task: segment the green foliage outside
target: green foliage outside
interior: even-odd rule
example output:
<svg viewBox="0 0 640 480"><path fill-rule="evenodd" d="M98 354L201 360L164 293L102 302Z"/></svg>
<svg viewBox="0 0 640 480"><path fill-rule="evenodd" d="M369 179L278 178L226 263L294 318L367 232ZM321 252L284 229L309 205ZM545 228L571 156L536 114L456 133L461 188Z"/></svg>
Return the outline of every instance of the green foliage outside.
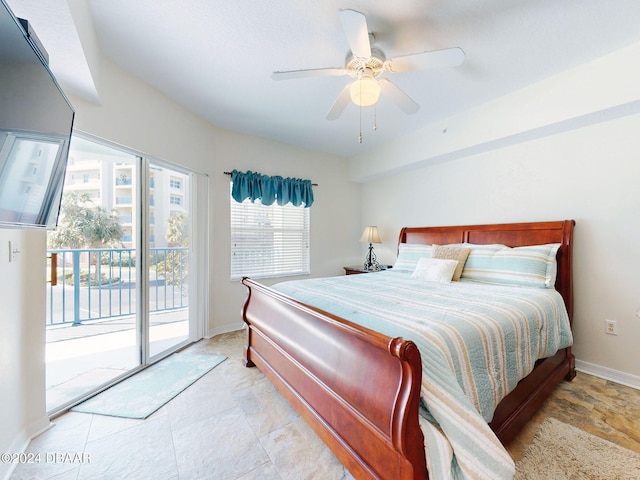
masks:
<svg viewBox="0 0 640 480"><path fill-rule="evenodd" d="M61 209L62 215L57 229L48 235L48 249L59 249L120 248L123 231L115 211L109 212L103 207L94 203L88 194L84 193L69 192L64 194ZM164 277L167 285L179 285L185 295L188 275L188 251L171 251L149 260L151 264L156 264L156 272L159 277ZM168 221L166 239L171 247L189 247L189 219L185 212L171 213ZM134 267L136 263L135 252L125 251L113 254L103 251L100 257L89 255L89 265L96 265ZM120 281L117 277L111 278L102 273L98 279L98 273L91 271L91 285L103 285ZM81 285L85 286L89 284L89 271L83 270L81 274ZM67 275L63 282L73 286L73 275Z"/></svg>
<svg viewBox="0 0 640 480"><path fill-rule="evenodd" d="M188 251L178 251L172 250L167 253L163 261L158 262L156 272L159 277L165 277L165 281L167 285L180 285L184 296L186 293L186 284L188 277ZM175 212L169 217L166 238L170 246L177 247L189 247L189 228L188 215L184 212Z"/></svg>
<svg viewBox="0 0 640 480"><path fill-rule="evenodd" d="M123 231L115 212L109 212L103 207L94 203L87 193L68 192L63 195L61 210L61 217L57 229L49 233L47 241L49 249L77 249L100 248L111 248L119 246ZM102 260L95 255L89 254L86 261L90 268L81 270L80 281L81 286L117 283L120 279L104 273L99 274L91 269L91 265L96 265ZM75 281L72 273L68 273L62 281L68 285L73 285Z"/></svg>
<svg viewBox="0 0 640 480"><path fill-rule="evenodd" d="M80 274L80 286L86 287L90 285L94 287L97 286L104 286L112 284L116 284L120 281L120 277L111 277L103 273L99 277L97 272L92 270L90 274L89 270L83 269ZM63 282L67 285L74 286L74 277L72 273L69 273L65 275Z"/></svg>
<svg viewBox="0 0 640 480"><path fill-rule="evenodd" d="M122 228L114 211L109 212L103 207L94 203L87 193L79 194L75 192L64 193L62 204L62 215L57 229L48 236L49 248L68 248L73 249L115 247L119 246L123 233Z"/></svg>

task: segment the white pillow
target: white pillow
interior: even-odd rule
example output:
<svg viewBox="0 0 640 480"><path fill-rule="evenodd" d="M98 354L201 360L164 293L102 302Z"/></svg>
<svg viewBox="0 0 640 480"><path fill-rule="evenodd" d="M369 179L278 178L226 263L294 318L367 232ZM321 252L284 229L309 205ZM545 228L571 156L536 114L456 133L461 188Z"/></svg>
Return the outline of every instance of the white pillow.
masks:
<svg viewBox="0 0 640 480"><path fill-rule="evenodd" d="M446 283L450 283L452 279L457 266L458 266L458 260L446 259L424 258L425 257L419 259L411 278L430 281Z"/></svg>

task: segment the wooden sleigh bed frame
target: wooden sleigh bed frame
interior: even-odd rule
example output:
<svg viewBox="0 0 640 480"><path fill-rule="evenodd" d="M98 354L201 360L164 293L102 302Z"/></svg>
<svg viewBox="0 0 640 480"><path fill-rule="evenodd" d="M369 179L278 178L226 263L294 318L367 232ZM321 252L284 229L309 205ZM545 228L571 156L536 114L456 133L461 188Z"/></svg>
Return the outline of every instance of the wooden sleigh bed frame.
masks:
<svg viewBox="0 0 640 480"><path fill-rule="evenodd" d="M419 351L413 342L386 336L299 302L245 277L248 294L241 313L247 326L247 341L244 351L244 365L257 365L301 415L356 479L427 479L423 436L417 421L422 370ZM564 300L571 321L573 312L572 249L573 220L550 222L414 228L402 228L398 243L445 244L465 242L479 244L504 244L512 247L552 243L562 243L557 255L557 272L556 288ZM534 370L498 405L490 426L504 445L510 442L537 410L559 382L575 378L575 359L569 347L551 357L537 362Z"/></svg>

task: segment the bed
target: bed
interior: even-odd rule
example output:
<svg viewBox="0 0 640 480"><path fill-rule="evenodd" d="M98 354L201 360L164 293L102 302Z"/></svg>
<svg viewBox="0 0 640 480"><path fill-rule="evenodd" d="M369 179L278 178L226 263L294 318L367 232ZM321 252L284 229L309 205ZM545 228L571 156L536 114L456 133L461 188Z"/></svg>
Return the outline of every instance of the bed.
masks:
<svg viewBox="0 0 640 480"><path fill-rule="evenodd" d="M423 358L414 341L384 334L317 307L312 306L245 277L248 294L242 309L242 316L247 327L247 340L244 349L244 365L258 367L274 384L351 473L357 478L403 479L427 479L428 475L423 428L421 390L424 369L430 368L428 358ZM511 247L551 244L559 244L556 255L555 289L565 308L570 325L573 313L572 252L573 219L553 222L434 227L405 227L400 232L398 245L502 244ZM519 382L497 405L488 425L502 443L507 444L527 422L562 379L571 380L575 375L574 357L569 346L548 357L536 361L532 372ZM363 276L383 275L376 273Z"/></svg>

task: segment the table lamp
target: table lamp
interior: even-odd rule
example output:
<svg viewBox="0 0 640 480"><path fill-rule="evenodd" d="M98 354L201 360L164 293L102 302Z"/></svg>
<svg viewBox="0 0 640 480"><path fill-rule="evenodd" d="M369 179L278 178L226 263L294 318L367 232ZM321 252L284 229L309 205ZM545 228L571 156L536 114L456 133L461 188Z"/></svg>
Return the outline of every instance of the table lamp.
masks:
<svg viewBox="0 0 640 480"><path fill-rule="evenodd" d="M372 270L376 271L380 269L379 265L376 259L376 257L373 251L373 243L382 243L378 232L377 226L366 226L362 235L359 241L369 243L369 247L367 256L364 263L364 268L367 270Z"/></svg>

